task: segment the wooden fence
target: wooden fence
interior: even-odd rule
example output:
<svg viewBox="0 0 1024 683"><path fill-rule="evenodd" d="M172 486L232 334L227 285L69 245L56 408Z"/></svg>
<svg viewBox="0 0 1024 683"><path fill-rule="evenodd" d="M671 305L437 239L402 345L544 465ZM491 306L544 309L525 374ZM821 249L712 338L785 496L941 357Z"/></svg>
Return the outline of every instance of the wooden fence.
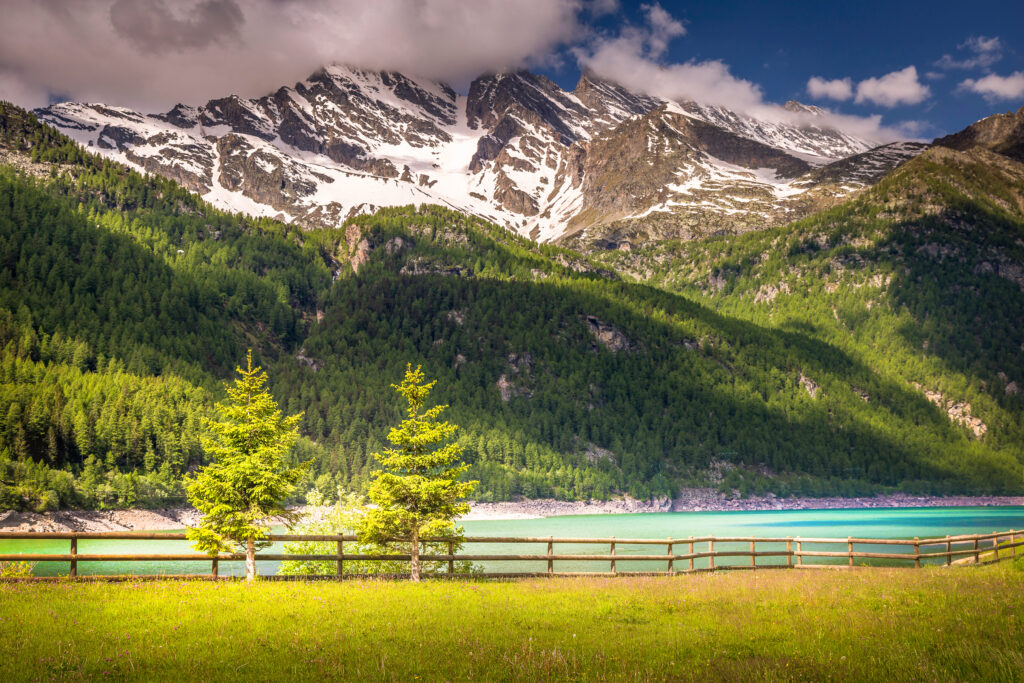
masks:
<svg viewBox="0 0 1024 683"><path fill-rule="evenodd" d="M658 539L522 537L465 537L462 544L546 544L545 554L490 554L456 553L449 539L421 539L425 543L448 543L448 554L421 554L421 561L447 563L447 570L431 576L442 577L472 576L477 577L664 575L723 569L812 568L850 568L858 560L887 560L916 567L931 561L950 565L958 561L993 562L1016 558L1018 547L1024 546L1024 531L1014 530L985 534L905 539L778 537L697 537ZM68 554L0 554L0 561L68 562L70 578L110 579L128 576L78 576L79 562L209 561L210 574L156 575L150 578L220 578L219 563L245 561L245 554L221 554L215 557L194 553L151 554L94 554L78 552L78 542L85 539L170 541L187 539L185 533L103 532L87 533L29 532L0 532L0 539L62 539L71 542ZM310 541L336 543L335 554L301 554L257 553L257 561L325 561L336 563L336 573L319 578L356 578L367 574L344 573L346 561L409 561L410 554L345 554L345 543L358 540L352 535L319 535L271 534L270 541ZM456 561L495 563L514 561L546 563L546 571L492 572L461 574L455 572ZM607 562L609 571L564 572L555 570L554 562ZM606 554L555 553L555 545L608 545ZM616 563L637 561L665 563L665 570L622 571ZM616 553L622 548L635 546L665 547L665 552L644 554ZM724 564L724 559L749 558L749 564ZM894 551L863 550L863 546L895 547ZM841 546L832 550L805 550L806 546ZM758 558L779 558L773 563L758 562ZM696 560L708 559L707 566L695 566ZM132 574L132 579L149 577Z"/></svg>

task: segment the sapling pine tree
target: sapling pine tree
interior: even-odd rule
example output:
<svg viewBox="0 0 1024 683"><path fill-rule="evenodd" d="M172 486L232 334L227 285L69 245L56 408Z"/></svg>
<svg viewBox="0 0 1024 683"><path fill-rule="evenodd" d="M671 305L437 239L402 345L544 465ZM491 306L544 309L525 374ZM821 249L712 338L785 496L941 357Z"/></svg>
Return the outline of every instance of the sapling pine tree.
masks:
<svg viewBox="0 0 1024 683"><path fill-rule="evenodd" d="M436 382L424 383L424 375L419 365L414 371L409 364L401 385L391 385L408 403L407 418L390 431L388 438L393 446L373 455L382 466L369 486L368 497L377 507L366 513L360 535L362 541L382 543L395 538L410 539L410 579L420 581L420 538L438 536L456 540L461 537L462 528L456 526L454 520L470 510L463 499L473 491L478 482L459 480L469 467L461 461L462 447L450 440L459 427L437 419L448 406L442 405L423 410L426 399Z"/></svg>
<svg viewBox="0 0 1024 683"><path fill-rule="evenodd" d="M299 517L282 505L302 474L303 466L289 467L285 457L298 436L298 424L302 414L284 417L266 388L267 374L258 366L254 368L250 349L246 368L235 368L239 376L227 389L228 401L215 404L223 420L205 420L210 435L202 440L205 451L214 461L186 480L185 486L190 503L203 514L199 526L188 529L187 535L197 549L212 554L241 548L245 549L247 581L255 578L255 550L268 546L269 522L274 516L292 524Z"/></svg>

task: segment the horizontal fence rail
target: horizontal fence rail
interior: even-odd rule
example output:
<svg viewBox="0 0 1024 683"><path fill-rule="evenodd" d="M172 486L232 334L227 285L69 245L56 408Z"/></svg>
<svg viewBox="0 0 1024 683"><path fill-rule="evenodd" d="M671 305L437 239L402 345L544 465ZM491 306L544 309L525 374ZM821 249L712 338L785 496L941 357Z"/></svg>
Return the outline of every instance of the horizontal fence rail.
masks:
<svg viewBox="0 0 1024 683"><path fill-rule="evenodd" d="M887 560L920 568L923 561L944 560L943 565L996 562L1017 558L1018 548L1024 546L1024 530L928 538L894 539L793 537L725 537L707 536L663 539L540 537L464 537L460 544L544 544L545 553L455 553L452 538L422 538L420 542L447 545L448 553L420 554L420 561L447 563L446 570L430 575L440 577L606 576L629 575L671 575L700 571L783 568L847 568L855 566L855 560ZM0 562L66 562L70 568L66 577L100 579L193 578L231 578L219 576L219 563L246 561L244 553L222 553L215 556L201 553L103 554L78 552L79 540L186 541L186 533L114 532L0 532L0 539L69 540L69 553L0 553ZM271 576L262 578L333 579L361 577L402 577L406 574L345 574L344 562L409 562L410 553L346 554L344 544L358 541L356 535L292 534L270 534L265 540L273 542L335 542L337 551L329 554L256 553L256 561L323 561L337 564L335 574L291 577ZM212 563L210 574L78 576L78 564L82 562L155 562L199 561ZM454 563L458 561L481 562L545 562L547 571L524 571L456 573ZM554 562L608 562L609 571L555 571ZM608 553L555 553L555 545L608 545ZM618 569L619 562L665 562L665 569L632 571ZM663 553L617 553L625 546L664 546ZM892 551L856 550L857 546L900 546ZM715 559L749 558L749 564L723 564ZM834 550L804 549L805 544L842 547ZM758 558L782 558L784 563L758 564ZM707 565L698 567L695 561L707 559Z"/></svg>

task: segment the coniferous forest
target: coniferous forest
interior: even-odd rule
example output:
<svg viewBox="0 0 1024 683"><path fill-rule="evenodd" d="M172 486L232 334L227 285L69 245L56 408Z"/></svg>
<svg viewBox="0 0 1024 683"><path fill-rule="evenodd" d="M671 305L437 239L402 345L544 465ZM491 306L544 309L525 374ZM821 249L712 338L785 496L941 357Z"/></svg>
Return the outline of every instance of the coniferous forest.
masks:
<svg viewBox="0 0 1024 683"><path fill-rule="evenodd" d="M181 505L183 475L206 461L200 442L204 420L248 348L270 376L270 389L286 414L305 413L291 459L311 462L299 491L364 491L378 450L403 412L392 388L410 362L438 381L432 398L449 405L480 501L540 496L567 499L670 496L683 486L714 486L739 495L860 495L895 489L925 493L1019 493L1024 491L1024 393L1024 290L997 271L994 248L1024 263L1024 218L999 174L929 151L850 203L790 226L738 236L589 256L531 242L474 217L433 206L391 208L350 219L338 229L311 230L217 211L171 181L101 160L15 106L0 106L0 508L39 510Z"/></svg>

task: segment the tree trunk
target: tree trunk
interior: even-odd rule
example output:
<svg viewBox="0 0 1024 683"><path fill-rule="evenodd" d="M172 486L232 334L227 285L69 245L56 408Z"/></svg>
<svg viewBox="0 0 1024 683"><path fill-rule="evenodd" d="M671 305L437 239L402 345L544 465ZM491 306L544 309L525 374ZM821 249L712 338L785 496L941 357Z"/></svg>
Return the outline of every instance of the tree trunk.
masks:
<svg viewBox="0 0 1024 683"><path fill-rule="evenodd" d="M255 556L255 546L254 539L250 537L247 542L246 559L246 581L254 581L256 573Z"/></svg>
<svg viewBox="0 0 1024 683"><path fill-rule="evenodd" d="M420 581L419 539L418 534L418 528L414 528L412 532L411 543L411 572L410 577L412 581L416 582Z"/></svg>

